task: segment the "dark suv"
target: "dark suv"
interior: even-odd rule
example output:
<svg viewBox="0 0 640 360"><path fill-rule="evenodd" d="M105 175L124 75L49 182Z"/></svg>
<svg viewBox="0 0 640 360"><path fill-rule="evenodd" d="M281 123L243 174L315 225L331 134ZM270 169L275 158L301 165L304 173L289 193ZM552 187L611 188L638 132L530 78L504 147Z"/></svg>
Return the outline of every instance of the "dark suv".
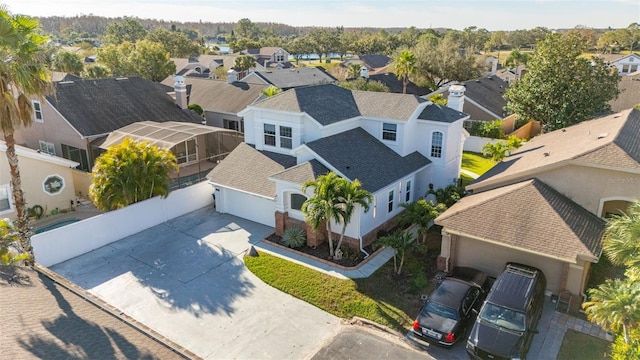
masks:
<svg viewBox="0 0 640 360"><path fill-rule="evenodd" d="M507 360L525 359L534 334L538 332L536 327L542 313L546 283L546 279L541 270L527 265L512 263L508 263L493 285L478 315L467 341L466 350L471 359Z"/></svg>

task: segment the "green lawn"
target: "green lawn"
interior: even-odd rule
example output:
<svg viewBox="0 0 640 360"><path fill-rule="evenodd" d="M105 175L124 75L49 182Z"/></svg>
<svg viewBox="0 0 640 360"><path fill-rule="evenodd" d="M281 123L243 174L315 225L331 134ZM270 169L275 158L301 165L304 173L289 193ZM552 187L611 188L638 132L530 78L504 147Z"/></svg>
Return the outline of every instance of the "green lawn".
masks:
<svg viewBox="0 0 640 360"><path fill-rule="evenodd" d="M493 161L482 156L482 154L471 152L463 152L462 161L462 169L467 170L479 175L483 174L495 165Z"/></svg>
<svg viewBox="0 0 640 360"><path fill-rule="evenodd" d="M608 359L609 357L611 343L601 339L573 330L569 329L566 333L559 353L556 360L571 360L575 359L588 360L595 360Z"/></svg>
<svg viewBox="0 0 640 360"><path fill-rule="evenodd" d="M393 275L393 259L388 262L371 276L365 279L349 280L339 279L269 254L261 252L259 257L244 257L247 268L266 283L278 289L341 318L362 317L401 332L408 331L422 304L420 294L428 294L433 287L427 276L429 261L423 253L415 252L407 256L403 270L403 275L398 277Z"/></svg>

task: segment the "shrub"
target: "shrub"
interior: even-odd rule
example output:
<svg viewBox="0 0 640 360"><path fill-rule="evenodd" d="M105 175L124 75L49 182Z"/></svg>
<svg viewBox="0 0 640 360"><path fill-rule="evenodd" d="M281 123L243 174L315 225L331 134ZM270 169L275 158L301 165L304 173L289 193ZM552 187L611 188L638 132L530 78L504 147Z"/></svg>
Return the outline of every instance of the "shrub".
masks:
<svg viewBox="0 0 640 360"><path fill-rule="evenodd" d="M495 120L493 121L468 121L465 125L465 127L469 133L473 136L486 137L488 138L501 139L505 137L504 131L502 129L502 120Z"/></svg>
<svg viewBox="0 0 640 360"><path fill-rule="evenodd" d="M306 231L298 226L287 227L284 232L282 238L282 244L290 248L299 248L305 245L306 241Z"/></svg>
<svg viewBox="0 0 640 360"><path fill-rule="evenodd" d="M200 105L196 104L189 104L188 107L188 109L196 112L197 113L202 116L204 112L204 111Z"/></svg>

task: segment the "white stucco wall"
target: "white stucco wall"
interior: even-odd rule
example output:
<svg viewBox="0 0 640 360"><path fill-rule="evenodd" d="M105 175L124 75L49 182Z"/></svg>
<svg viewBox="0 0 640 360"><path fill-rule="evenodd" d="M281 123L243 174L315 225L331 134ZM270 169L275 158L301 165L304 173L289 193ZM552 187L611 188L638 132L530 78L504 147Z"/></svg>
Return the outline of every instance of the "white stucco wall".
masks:
<svg viewBox="0 0 640 360"><path fill-rule="evenodd" d="M469 136L464 143L464 151L468 151L472 152L481 153L484 146L488 143L496 143L500 141L504 141L505 140L488 138L473 136Z"/></svg>
<svg viewBox="0 0 640 360"><path fill-rule="evenodd" d="M126 207L118 210L112 211L59 228L35 235L31 238L36 258L40 264L48 267L88 252L179 216L212 204L213 200L211 195L212 189L205 181L191 186L171 192L167 198L155 197Z"/></svg>
<svg viewBox="0 0 640 360"><path fill-rule="evenodd" d="M216 186L219 191L215 190L216 198L216 210L221 213L228 213L237 216L262 224L273 227L275 226L275 200L227 188ZM210 186L210 191L213 189Z"/></svg>

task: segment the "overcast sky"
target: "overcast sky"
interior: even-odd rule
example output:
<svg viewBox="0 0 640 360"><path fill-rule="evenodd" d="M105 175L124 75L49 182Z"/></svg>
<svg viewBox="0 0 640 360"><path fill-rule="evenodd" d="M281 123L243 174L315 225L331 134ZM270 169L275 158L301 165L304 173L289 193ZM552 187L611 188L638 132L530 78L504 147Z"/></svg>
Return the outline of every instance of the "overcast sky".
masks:
<svg viewBox="0 0 640 360"><path fill-rule="evenodd" d="M37 0L0 0L7 5L12 13L34 16L72 16L88 14L110 17L128 16L173 21L234 22L246 17L255 22L275 22L294 26L399 27L437 28L442 27L462 30L470 25L493 30L531 29L540 25L549 29L572 28L578 25L596 28L618 28L625 27L634 22L640 22L640 0L615 0L601 1L579 0L506 0L497 1L477 0L402 0L391 1L383 0L224 0Z"/></svg>

